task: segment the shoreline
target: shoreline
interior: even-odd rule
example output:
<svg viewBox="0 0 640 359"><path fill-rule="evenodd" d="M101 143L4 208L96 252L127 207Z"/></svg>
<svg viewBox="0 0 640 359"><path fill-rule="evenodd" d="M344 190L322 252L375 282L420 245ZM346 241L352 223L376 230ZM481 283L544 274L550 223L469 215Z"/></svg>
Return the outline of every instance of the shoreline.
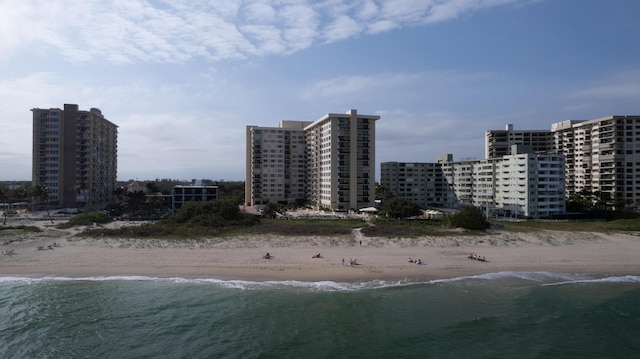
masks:
<svg viewBox="0 0 640 359"><path fill-rule="evenodd" d="M73 237L71 232L46 229L44 232L4 238L12 240L0 248L14 253L0 256L0 275L45 277L56 276L75 278L102 276L143 276L163 278L175 277L226 280L332 282L404 281L411 282L453 278L503 272L539 272L630 276L640 275L640 238L626 234L609 234L586 232L545 232L527 233L495 232L490 235L472 236L423 237L414 239L362 238L362 246L350 236L338 237L310 237L262 236L219 238L180 241L149 239L85 238ZM486 257L485 262L467 258L472 253ZM409 263L408 258L423 260L423 264ZM275 258L263 259L265 252L270 252ZM349 265L349 259L357 259L358 265ZM311 258L319 252L322 258ZM46 249L53 242L59 245ZM42 244L45 250L35 249Z"/></svg>

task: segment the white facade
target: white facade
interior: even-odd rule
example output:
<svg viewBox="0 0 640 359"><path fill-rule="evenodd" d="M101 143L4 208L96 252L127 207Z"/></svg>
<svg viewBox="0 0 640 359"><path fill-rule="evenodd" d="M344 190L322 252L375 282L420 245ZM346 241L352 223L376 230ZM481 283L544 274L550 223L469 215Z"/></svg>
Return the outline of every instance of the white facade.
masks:
<svg viewBox="0 0 640 359"><path fill-rule="evenodd" d="M566 160L565 172L567 197L574 195L582 195L596 203L604 204L608 208L620 209L629 208L638 208L640 204L640 180L636 180L640 175L640 116L610 116L589 120L571 120L553 123L550 131L528 131L544 139L545 133L553 136L549 148L545 150L543 145L534 151L538 152L562 154ZM493 154L503 151L504 139L510 128L506 130L487 131L485 151L488 159ZM513 137L513 144L530 144L522 138Z"/></svg>
<svg viewBox="0 0 640 359"><path fill-rule="evenodd" d="M495 181L494 196L495 208L500 209L504 212L536 218L545 217L565 213L564 168L564 160L562 155L552 155L526 154L505 156L500 160L495 161Z"/></svg>
<svg viewBox="0 0 640 359"><path fill-rule="evenodd" d="M564 168L564 157L560 155L552 155L525 153L491 159L455 162L451 161L443 161L435 163L409 163L387 162L381 164L382 169L381 184L389 189L397 196L411 200L425 207L437 207L440 203L443 207L454 208L465 206L473 206L487 210L493 215L504 214L537 218L543 218L565 213ZM416 197L415 193L438 187L442 188L440 200L430 199L426 202L419 200L426 197ZM415 171L416 168L434 168L434 171Z"/></svg>

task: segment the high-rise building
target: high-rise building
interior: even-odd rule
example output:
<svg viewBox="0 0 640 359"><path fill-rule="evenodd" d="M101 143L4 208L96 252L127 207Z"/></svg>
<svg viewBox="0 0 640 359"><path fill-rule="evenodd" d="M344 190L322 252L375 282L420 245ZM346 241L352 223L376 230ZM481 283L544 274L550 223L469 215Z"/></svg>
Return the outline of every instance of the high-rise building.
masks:
<svg viewBox="0 0 640 359"><path fill-rule="evenodd" d="M328 114L313 122L303 121L289 121L281 122L279 128L267 127L247 126L247 137L245 199L247 205L262 205L272 202L287 204L308 204L318 208L325 208L335 210L348 210L371 206L375 199L375 122L380 116L359 115L356 110L351 110L344 114Z"/></svg>
<svg viewBox="0 0 640 359"><path fill-rule="evenodd" d="M512 124L507 124L504 130L488 130L485 134L485 158L498 158L506 155L510 155L512 145L517 145L530 146L533 152L538 153L544 153L549 151L553 146L553 137L550 130L515 130Z"/></svg>
<svg viewBox="0 0 640 359"><path fill-rule="evenodd" d="M447 184L442 165L440 162L383 162L381 165L380 181L381 185L390 190L395 196L403 198L426 207L436 207L453 208L456 204L452 189Z"/></svg>
<svg viewBox="0 0 640 359"><path fill-rule="evenodd" d="M310 204L319 208L327 208L339 210L355 210L373 205L375 201L375 124L380 116L360 115L353 109L344 114L328 114L324 116L305 128L306 142L306 187L307 199Z"/></svg>
<svg viewBox="0 0 640 359"><path fill-rule="evenodd" d="M312 123L301 121L281 121L278 127L269 127L247 126L246 131L246 167L245 202L249 205L263 205L272 202L288 205L301 205L305 203L304 179L305 167L305 140L304 127Z"/></svg>
<svg viewBox="0 0 640 359"><path fill-rule="evenodd" d="M76 104L65 104L63 108L32 109L33 121L33 152L32 181L34 185L44 185L48 190L50 206L75 208L80 207L91 209L103 206L111 200L117 181L117 126L105 118L99 109L93 108L88 111L81 111Z"/></svg>
<svg viewBox="0 0 640 359"><path fill-rule="evenodd" d="M548 150L543 150L544 146L534 148L536 152L556 154L562 154L566 159L565 173L567 198L573 195L582 195L588 199L614 209L637 208L640 204L640 183L637 179L640 175L640 116L622 115L615 115L589 120L572 120L553 123L550 130L520 131L535 133L544 138L546 132L551 138ZM490 141L505 131L487 131L485 151L488 155L501 152L502 142ZM532 145L524 140L524 137L513 138L512 144Z"/></svg>

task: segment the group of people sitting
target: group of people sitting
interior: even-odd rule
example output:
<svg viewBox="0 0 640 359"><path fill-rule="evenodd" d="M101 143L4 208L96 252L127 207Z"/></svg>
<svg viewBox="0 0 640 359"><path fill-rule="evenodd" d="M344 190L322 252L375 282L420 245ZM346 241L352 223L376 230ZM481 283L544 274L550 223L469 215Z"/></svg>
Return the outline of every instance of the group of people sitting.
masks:
<svg viewBox="0 0 640 359"><path fill-rule="evenodd" d="M349 258L349 262L348 260L349 265L358 265L357 259L355 259ZM345 263L345 259L343 257L342 261L342 265L346 264Z"/></svg>
<svg viewBox="0 0 640 359"><path fill-rule="evenodd" d="M59 244L55 242L52 242L54 243L46 246L49 249L54 249L54 247L59 247ZM43 250L45 249L45 245L40 245L36 247L38 251L39 250Z"/></svg>
<svg viewBox="0 0 640 359"><path fill-rule="evenodd" d="M413 260L411 257L409 257L408 262L410 263L414 263L419 265L423 264L423 261L420 259Z"/></svg>
<svg viewBox="0 0 640 359"><path fill-rule="evenodd" d="M476 254L472 253L473 254L469 254L468 257L470 259L472 259L485 262L486 260L485 256L480 256Z"/></svg>

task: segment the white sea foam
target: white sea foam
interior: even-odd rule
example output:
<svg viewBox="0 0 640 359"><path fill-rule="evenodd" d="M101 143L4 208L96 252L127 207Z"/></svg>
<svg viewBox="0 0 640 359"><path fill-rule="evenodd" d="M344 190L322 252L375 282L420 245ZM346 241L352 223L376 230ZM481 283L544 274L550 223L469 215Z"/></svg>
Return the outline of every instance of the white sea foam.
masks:
<svg viewBox="0 0 640 359"><path fill-rule="evenodd" d="M640 276L627 275L625 276L617 276L598 278L585 279L579 280L568 281L564 281L553 283L543 284L548 286L555 285L562 285L580 283L640 283Z"/></svg>
<svg viewBox="0 0 640 359"><path fill-rule="evenodd" d="M312 282L291 280L277 281L222 280L224 279L206 278L164 277L136 276L100 276L78 277L53 276L37 277L10 276L0 277L0 283L25 283L23 284L46 282L81 281L95 282L116 281L133 281L164 282L182 284L207 284L214 285L226 288L248 290L261 289L298 288L316 291L344 291L368 289L373 289L393 286L406 285L405 281L390 282L377 280L365 282L359 282L349 283L345 282L323 281Z"/></svg>
<svg viewBox="0 0 640 359"><path fill-rule="evenodd" d="M314 291L346 291L375 289L425 284L440 284L460 282L491 281L496 281L513 279L525 282L534 282L544 286L555 285L562 285L576 283L640 283L640 276L629 275L623 276L606 276L594 274L580 274L545 272L516 272L507 271L470 276L465 276L452 278L431 280L427 282L413 282L408 280L392 281L377 280L361 282L345 282L323 281L312 282L291 280L271 281L230 280L210 278L161 277L141 276L100 276L78 277L52 276L37 277L21 276L6 276L0 277L0 284L20 283L25 284L44 282L83 281L97 282L114 281L126 281L161 282L184 284L196 284L213 285L231 289L248 290L254 290L296 288Z"/></svg>

